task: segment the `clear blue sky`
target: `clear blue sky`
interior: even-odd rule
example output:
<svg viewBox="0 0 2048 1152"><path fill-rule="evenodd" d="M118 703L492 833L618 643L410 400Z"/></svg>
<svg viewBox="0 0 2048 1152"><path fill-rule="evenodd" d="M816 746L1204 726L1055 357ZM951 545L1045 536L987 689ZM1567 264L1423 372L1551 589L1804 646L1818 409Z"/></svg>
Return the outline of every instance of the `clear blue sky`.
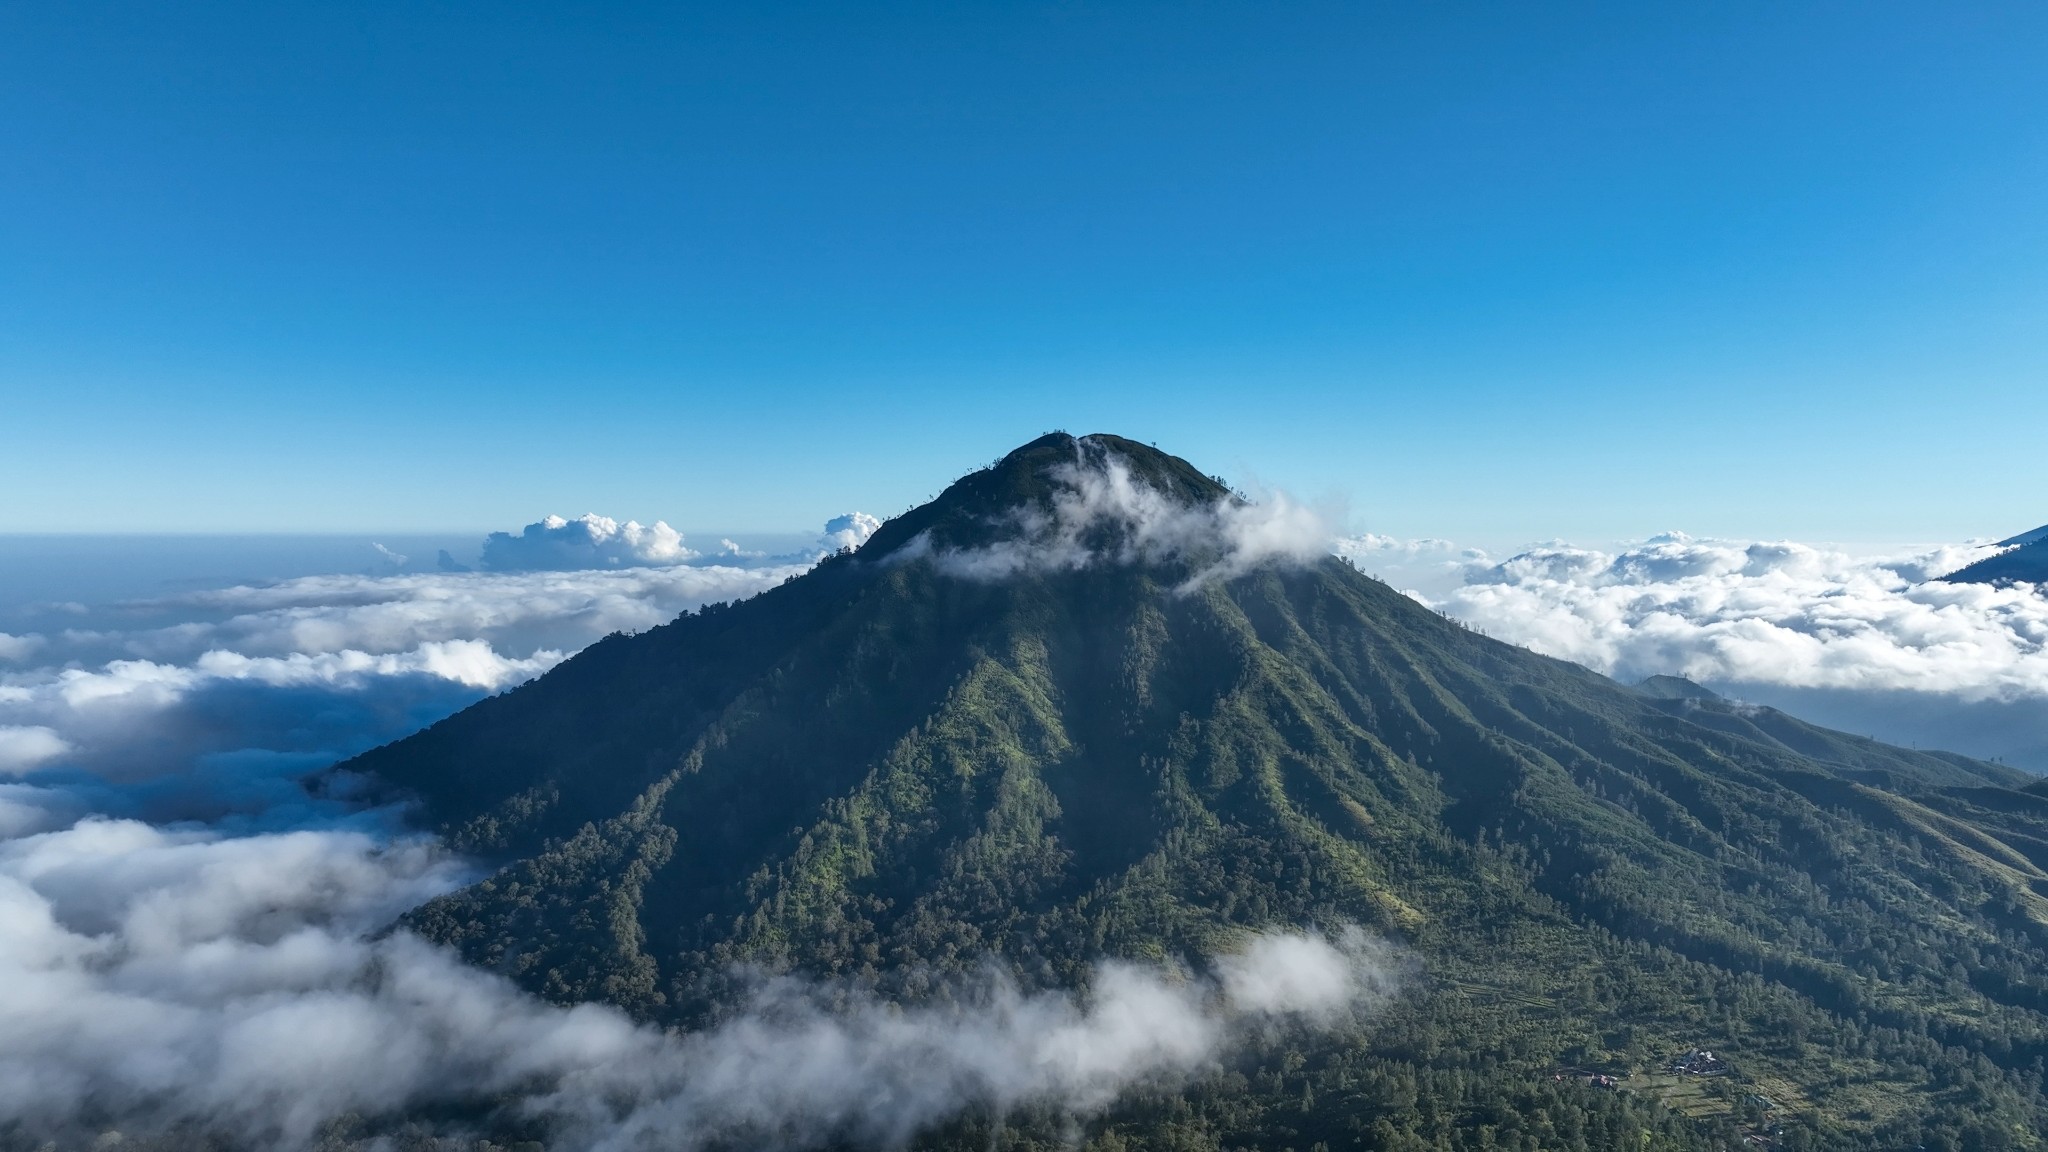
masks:
<svg viewBox="0 0 2048 1152"><path fill-rule="evenodd" d="M1470 539L1627 537L1655 531L1913 541L2015 531L2048 521L2048 6L1352 4L545 5L543 4L14 4L0 7L0 531L485 529L589 510L725 528L805 528L851 506L892 514L1009 447L1055 426L1151 439L1213 471L1348 500L1358 527Z"/></svg>

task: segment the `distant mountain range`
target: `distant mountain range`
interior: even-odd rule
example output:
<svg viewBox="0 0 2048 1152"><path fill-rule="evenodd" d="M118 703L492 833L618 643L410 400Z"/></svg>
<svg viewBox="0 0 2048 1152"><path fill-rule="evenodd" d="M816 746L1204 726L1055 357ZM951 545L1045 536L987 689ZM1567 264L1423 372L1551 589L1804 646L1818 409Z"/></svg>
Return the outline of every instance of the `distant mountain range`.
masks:
<svg viewBox="0 0 2048 1152"><path fill-rule="evenodd" d="M414 798L424 819L462 849L499 862L489 879L412 912L410 926L556 1001L606 1000L645 1019L688 1027L717 1016L742 965L836 977L906 999L993 958L1030 986L1081 983L1098 957L1198 957L1263 926L1359 923L1404 942L1419 966L1410 993L1392 1013L1334 1041L1276 1041L1188 1089L1137 1095L1079 1133L1054 1120L965 1119L919 1146L1189 1149L1723 1147L2020 1147L2048 1126L2048 797L2031 776L1960 756L1894 748L1737 703L1670 676L1632 687L1472 632L1334 558L1245 553L1233 534L1257 512L1188 462L1113 435L1036 439L772 592L598 643L543 677L345 765Z"/></svg>
<svg viewBox="0 0 2048 1152"><path fill-rule="evenodd" d="M2048 583L2048 524L2040 528L1997 542L2009 550L1979 561L1945 577L1946 581L1996 584L2017 582Z"/></svg>

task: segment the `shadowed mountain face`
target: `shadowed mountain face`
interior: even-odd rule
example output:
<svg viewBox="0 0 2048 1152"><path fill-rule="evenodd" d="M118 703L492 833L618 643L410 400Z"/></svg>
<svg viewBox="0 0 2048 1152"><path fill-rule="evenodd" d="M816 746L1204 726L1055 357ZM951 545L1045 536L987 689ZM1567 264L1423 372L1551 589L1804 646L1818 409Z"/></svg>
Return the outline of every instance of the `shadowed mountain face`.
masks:
<svg viewBox="0 0 2048 1152"><path fill-rule="evenodd" d="M2021 582L2039 584L2048 583L2048 525L1999 542L2009 550L1979 561L1943 578L1947 581L1998 584Z"/></svg>
<svg viewBox="0 0 2048 1152"><path fill-rule="evenodd" d="M1251 927L1356 921L1407 942L1423 974L1366 1045L1215 1091L1201 1138L1304 1148L1317 1141L1465 1141L1487 1091L1522 1101L1559 1066L1649 1072L1696 1044L1728 1055L1750 1093L1774 1098L1773 1119L1818 1144L1925 1140L1935 1131L2007 1132L2046 1119L2037 1068L2048 1053L2048 806L2009 768L1855 739L1669 682L1637 689L1472 633L1328 556L1304 556L1254 509L1184 462L1119 438L1039 439L880 529L865 546L759 597L597 644L546 676L346 765L409 791L453 843L503 864L489 880L418 909L410 925L556 1000L606 999L646 1018L691 1023L717 1011L740 964L848 978L914 998L931 978L997 957L1030 984L1080 981L1095 958L1202 954ZM1669 1076L1638 1083L1630 1108L1656 1095L1707 1119L1670 1139L1739 1139L1745 1104ZM1545 1107L1593 1118L1621 1105L1564 1089ZM1642 1147L1630 1120L1612 1146Z"/></svg>

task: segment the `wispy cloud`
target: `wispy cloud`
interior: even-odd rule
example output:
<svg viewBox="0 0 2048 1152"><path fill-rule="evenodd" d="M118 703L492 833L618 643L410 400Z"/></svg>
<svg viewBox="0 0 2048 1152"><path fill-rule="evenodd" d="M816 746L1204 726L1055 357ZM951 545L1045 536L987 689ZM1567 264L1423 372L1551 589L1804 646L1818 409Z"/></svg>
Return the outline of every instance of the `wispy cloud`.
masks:
<svg viewBox="0 0 2048 1152"><path fill-rule="evenodd" d="M928 555L944 572L967 579L1000 580L1027 573L1075 570L1100 565L1185 563L1194 569L1180 587L1184 591L1238 575L1267 560L1306 561L1327 552L1330 533L1321 515L1279 491L1258 502L1229 497L1198 505L1165 493L1139 479L1120 456L1083 440L1076 461L1055 466L1049 475L1055 486L1049 509L1029 506L1012 511L1002 538L976 549L936 548L923 536L899 553L906 560Z"/></svg>

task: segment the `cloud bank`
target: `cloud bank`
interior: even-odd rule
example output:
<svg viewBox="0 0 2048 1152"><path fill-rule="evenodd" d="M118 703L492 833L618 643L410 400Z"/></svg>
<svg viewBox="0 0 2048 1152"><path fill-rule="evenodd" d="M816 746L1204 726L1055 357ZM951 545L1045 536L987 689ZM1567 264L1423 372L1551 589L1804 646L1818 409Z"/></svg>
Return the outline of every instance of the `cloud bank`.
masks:
<svg viewBox="0 0 2048 1152"><path fill-rule="evenodd" d="M0 842L0 1119L39 1137L86 1139L99 1130L218 1133L252 1147L304 1147L341 1115L391 1116L432 1106L483 1106L545 1125L559 1148L695 1148L733 1140L809 1147L837 1139L891 1146L966 1109L1041 1106L1088 1114L1135 1086L1178 1082L1210 1066L1232 1046L1276 1027L1331 1028L1393 994L1400 966L1387 945L1358 933L1256 935L1192 980L1140 965L1104 964L1086 993L1024 993L994 970L946 1002L899 1008L862 995L785 978L760 983L723 1025L681 1036L636 1026L609 1008L549 1006L407 934L376 935L397 913L470 878L463 866L425 841L384 842L356 831L302 831L235 838L93 818Z"/></svg>
<svg viewBox="0 0 2048 1152"><path fill-rule="evenodd" d="M2038 586L1949 583L1940 578L1998 550L1996 545L1952 545L1865 555L1795 543L1706 540L1673 533L1610 551L1551 543L1501 561L1440 541L1405 542L1372 535L1337 541L1335 551L1425 603L1496 637L1633 682L1654 674L1678 674L1749 701L1774 705L1809 721L1906 745L1947 749L2048 771L2048 598Z"/></svg>
<svg viewBox="0 0 2048 1152"><path fill-rule="evenodd" d="M427 725L483 696L531 679L609 632L645 630L706 603L750 597L809 567L814 553L784 560L560 570L317 575L260 585L237 585L80 610L73 627L6 638L0 661L0 778L25 775L97 795L108 810L158 819L218 819L230 809L258 813L282 810L304 773Z"/></svg>
<svg viewBox="0 0 2048 1152"><path fill-rule="evenodd" d="M116 775L171 769L196 750L272 749L278 732L300 732L286 752L340 756L422 726L469 701L527 680L612 631L639 631L711 601L730 601L768 589L804 566L678 568L610 572L440 573L403 576L311 576L278 584L209 590L141 606L151 623L131 629L74 629L49 637L47 653L67 661L0 673L0 729L52 731L69 754L49 754L50 739L16 733L0 745L0 772L70 766ZM336 732L337 743L313 739L336 706L356 719L378 719L360 732Z"/></svg>
<svg viewBox="0 0 2048 1152"><path fill-rule="evenodd" d="M1056 486L1049 511L1032 506L1015 511L1010 535L982 548L935 550L925 536L904 547L905 560L928 554L943 572L968 579L999 580L1027 573L1076 570L1097 565L1187 563L1196 569L1180 588L1187 592L1213 581L1231 578L1269 560L1307 561L1328 552L1330 534L1321 516L1283 493L1276 492L1260 503L1227 497L1208 505L1192 504L1164 493L1133 475L1127 463L1113 452L1089 453L1084 439L1080 459L1053 467L1049 476Z"/></svg>
<svg viewBox="0 0 2048 1152"><path fill-rule="evenodd" d="M1437 605L1492 634L1626 678L1673 672L1696 680L1784 684L1790 687L1921 691L1974 700L2048 697L2048 600L2026 585L2003 588L1948 583L1935 578L1972 560L1982 549L1948 547L1907 555L1864 558L1794 543L1749 543L1700 540L1673 533L1615 553L1560 547L1539 548L1467 574L1465 584Z"/></svg>

